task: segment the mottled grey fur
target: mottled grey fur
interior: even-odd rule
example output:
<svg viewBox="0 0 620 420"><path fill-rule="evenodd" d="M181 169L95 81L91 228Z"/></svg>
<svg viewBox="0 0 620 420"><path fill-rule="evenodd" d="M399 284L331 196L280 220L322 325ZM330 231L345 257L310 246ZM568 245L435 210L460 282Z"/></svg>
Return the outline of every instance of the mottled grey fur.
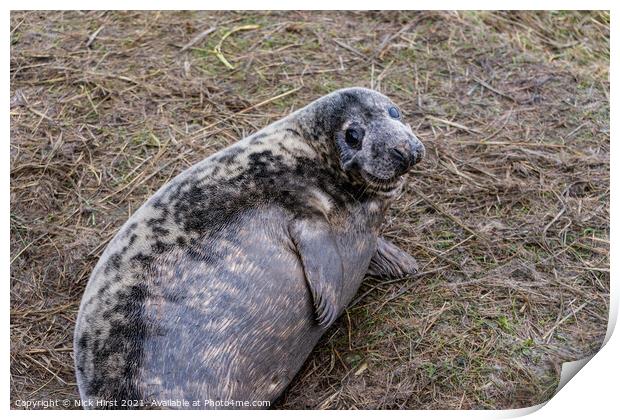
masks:
<svg viewBox="0 0 620 420"><path fill-rule="evenodd" d="M87 285L78 314L74 342L77 379L82 400L173 400L274 400L283 392L319 339L352 299L366 274L398 278L417 271L414 258L378 236L385 211L402 186L402 175L423 156L424 149L409 127L398 118L390 99L372 90L351 87L323 97L283 119L194 165L163 186L129 219L106 248ZM356 126L365 132L361 145L352 148L347 141L347 129Z"/></svg>

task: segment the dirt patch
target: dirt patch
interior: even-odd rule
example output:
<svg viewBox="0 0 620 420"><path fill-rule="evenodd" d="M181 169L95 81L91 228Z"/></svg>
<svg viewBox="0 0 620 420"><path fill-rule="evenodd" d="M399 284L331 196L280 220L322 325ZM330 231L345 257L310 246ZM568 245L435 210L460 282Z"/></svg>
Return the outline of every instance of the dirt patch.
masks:
<svg viewBox="0 0 620 420"><path fill-rule="evenodd" d="M161 185L188 166L334 89L356 85L376 88L394 99L427 149L427 159L410 174L406 190L387 218L384 234L417 257L424 275L395 283L368 278L353 305L326 334L276 407L283 408L516 408L545 401L558 383L560 363L596 353L605 335L609 302L609 16L607 12L349 12L337 13L291 12L95 12L15 12L11 14L11 404L18 400L77 398L72 356L73 325L84 285L105 244L132 212Z"/></svg>

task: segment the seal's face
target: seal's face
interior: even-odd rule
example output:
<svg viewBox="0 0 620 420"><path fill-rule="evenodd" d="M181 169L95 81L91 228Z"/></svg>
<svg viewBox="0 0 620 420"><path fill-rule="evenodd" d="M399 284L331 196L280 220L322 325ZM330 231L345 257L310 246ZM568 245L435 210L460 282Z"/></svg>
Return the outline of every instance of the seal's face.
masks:
<svg viewBox="0 0 620 420"><path fill-rule="evenodd" d="M403 176L412 166L420 161L424 155L425 150L423 145L413 133L410 126L402 122L400 109L386 97L375 91L359 88L340 90L343 103L341 125L335 129L336 147L339 153L340 167L353 178L361 181L371 189L381 193L389 193L402 186Z"/></svg>

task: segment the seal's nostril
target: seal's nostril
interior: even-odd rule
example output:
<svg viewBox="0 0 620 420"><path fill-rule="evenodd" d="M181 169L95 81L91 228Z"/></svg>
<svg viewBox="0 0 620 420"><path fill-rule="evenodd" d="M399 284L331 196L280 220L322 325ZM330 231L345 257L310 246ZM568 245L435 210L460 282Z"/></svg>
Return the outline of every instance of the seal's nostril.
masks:
<svg viewBox="0 0 620 420"><path fill-rule="evenodd" d="M420 162L423 158L425 154L425 149L421 142L417 148L416 146L412 154L413 158L412 160L412 164L416 164Z"/></svg>
<svg viewBox="0 0 620 420"><path fill-rule="evenodd" d="M410 165L414 165L420 162L424 158L425 154L425 148L422 143L415 135L411 134L409 138L409 144L411 152L410 155Z"/></svg>

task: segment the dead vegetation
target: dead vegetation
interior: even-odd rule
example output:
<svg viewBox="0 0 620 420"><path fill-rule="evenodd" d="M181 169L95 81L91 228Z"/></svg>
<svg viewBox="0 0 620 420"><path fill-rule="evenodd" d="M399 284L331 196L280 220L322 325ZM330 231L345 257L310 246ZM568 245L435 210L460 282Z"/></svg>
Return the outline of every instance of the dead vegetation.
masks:
<svg viewBox="0 0 620 420"><path fill-rule="evenodd" d="M94 12L13 12L11 20L11 400L77 398L72 359L73 324L83 289L101 250L132 211L168 179L204 157L335 88L358 85L376 88L393 98L427 148L427 158L410 176L408 186L386 223L385 234L417 256L424 275L393 283L369 278L345 315L329 330L277 406L281 408L501 408L530 406L549 398L557 385L560 363L596 353L606 332L609 292L609 13L555 12L326 12Z"/></svg>

